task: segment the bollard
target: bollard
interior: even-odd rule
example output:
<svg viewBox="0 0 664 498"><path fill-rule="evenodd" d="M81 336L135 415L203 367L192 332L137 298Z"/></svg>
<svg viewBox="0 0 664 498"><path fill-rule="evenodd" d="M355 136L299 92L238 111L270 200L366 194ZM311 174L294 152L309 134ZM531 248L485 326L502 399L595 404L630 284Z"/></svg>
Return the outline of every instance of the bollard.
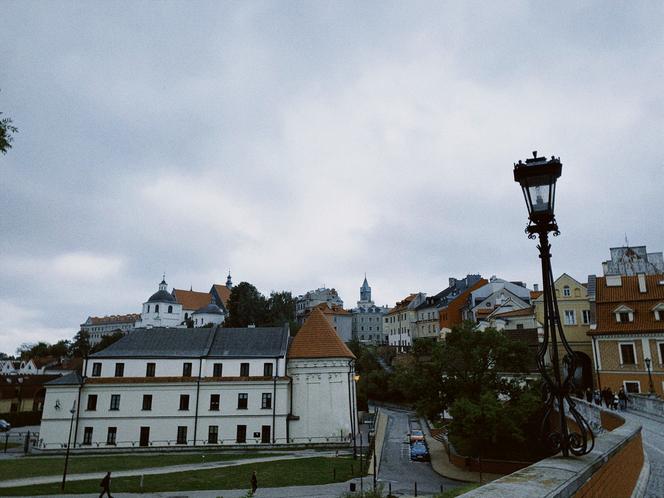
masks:
<svg viewBox="0 0 664 498"><path fill-rule="evenodd" d="M388 497L391 498L392 496L392 489L391 482L388 482Z"/></svg>
<svg viewBox="0 0 664 498"><path fill-rule="evenodd" d="M144 491L144 476L145 475L141 474L139 488L140 488L140 492L143 493Z"/></svg>
<svg viewBox="0 0 664 498"><path fill-rule="evenodd" d="M417 483L416 481L414 484L414 496L416 497L418 496Z"/></svg>

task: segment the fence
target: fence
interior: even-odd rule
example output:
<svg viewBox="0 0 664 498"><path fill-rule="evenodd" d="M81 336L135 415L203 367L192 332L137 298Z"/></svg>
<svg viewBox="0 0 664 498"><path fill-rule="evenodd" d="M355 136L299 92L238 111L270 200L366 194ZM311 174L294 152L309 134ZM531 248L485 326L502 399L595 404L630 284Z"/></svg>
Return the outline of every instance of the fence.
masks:
<svg viewBox="0 0 664 498"><path fill-rule="evenodd" d="M21 452L22 451L27 454L30 450L32 448L36 446L39 440L39 432L23 431L17 431L5 432L0 443L4 453L19 447Z"/></svg>
<svg viewBox="0 0 664 498"><path fill-rule="evenodd" d="M279 447L298 447L349 448L353 441L350 435L343 436L275 438L273 443L271 437L269 442L262 442L261 437L247 437L244 442L240 442L236 439L217 439L214 443L206 439L188 439L178 441L178 438L142 441L138 439L126 440L116 440L112 442L104 441L94 441L86 442L79 440L71 444L71 449L83 451L99 449L104 451L118 449L125 450L129 449L144 450L148 448L161 449L179 449L204 448L215 449L224 448L235 449L233 448L260 447L270 448ZM36 446L37 450L52 451L64 451L67 447L67 443L46 443L40 440Z"/></svg>

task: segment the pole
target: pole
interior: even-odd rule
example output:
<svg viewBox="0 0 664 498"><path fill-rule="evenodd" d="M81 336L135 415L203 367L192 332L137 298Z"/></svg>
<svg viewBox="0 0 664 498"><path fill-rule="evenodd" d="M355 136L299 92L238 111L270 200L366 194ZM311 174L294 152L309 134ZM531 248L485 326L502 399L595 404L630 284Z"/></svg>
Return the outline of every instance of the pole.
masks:
<svg viewBox="0 0 664 498"><path fill-rule="evenodd" d="M361 431L359 432L360 444L360 489L363 494L363 436Z"/></svg>
<svg viewBox="0 0 664 498"><path fill-rule="evenodd" d="M373 488L374 494L376 490L377 478L377 465L376 442L375 443L376 436L376 428L374 425L374 434L372 442L373 450L372 449L373 459Z"/></svg>
<svg viewBox="0 0 664 498"><path fill-rule="evenodd" d="M68 463L70 450L71 436L73 425L74 415L76 412L76 402L75 400L71 410L70 428L69 432L67 444L66 453L65 463L63 472L63 476L61 486L61 491L65 491L65 486Z"/></svg>
<svg viewBox="0 0 664 498"><path fill-rule="evenodd" d="M650 365L650 361L647 361L646 364L648 372L649 380L649 386L650 394L654 394L655 390L654 389L653 379L652 378Z"/></svg>

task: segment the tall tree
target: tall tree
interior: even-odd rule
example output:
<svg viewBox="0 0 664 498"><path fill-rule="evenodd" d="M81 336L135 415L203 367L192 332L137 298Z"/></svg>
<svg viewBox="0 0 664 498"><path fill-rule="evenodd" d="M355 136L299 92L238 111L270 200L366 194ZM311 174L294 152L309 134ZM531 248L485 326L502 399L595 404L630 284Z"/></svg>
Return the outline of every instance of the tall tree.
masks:
<svg viewBox="0 0 664 498"><path fill-rule="evenodd" d="M90 348L90 353L95 353L95 352L103 350L123 337L124 337L124 333L120 331L117 331L112 334L104 336L99 343L94 346Z"/></svg>
<svg viewBox="0 0 664 498"><path fill-rule="evenodd" d="M70 352L71 356L78 357L84 357L88 355L90 351L89 333L84 330L80 330L75 336L71 345Z"/></svg>
<svg viewBox="0 0 664 498"><path fill-rule="evenodd" d="M13 138L12 134L18 132L18 129L12 125L12 120L9 118L2 118L2 112L0 112L0 153L5 154L8 149L12 147Z"/></svg>
<svg viewBox="0 0 664 498"><path fill-rule="evenodd" d="M274 326L279 326L289 322L291 329L296 326L296 320L295 311L296 301L291 292L285 291L278 292L272 291L267 301L266 320L266 324Z"/></svg>
<svg viewBox="0 0 664 498"><path fill-rule="evenodd" d="M229 315L224 322L224 327L246 327L249 325L262 325L266 322L267 310L267 302L264 296L251 284L247 282L243 282L233 287L228 300L228 307Z"/></svg>

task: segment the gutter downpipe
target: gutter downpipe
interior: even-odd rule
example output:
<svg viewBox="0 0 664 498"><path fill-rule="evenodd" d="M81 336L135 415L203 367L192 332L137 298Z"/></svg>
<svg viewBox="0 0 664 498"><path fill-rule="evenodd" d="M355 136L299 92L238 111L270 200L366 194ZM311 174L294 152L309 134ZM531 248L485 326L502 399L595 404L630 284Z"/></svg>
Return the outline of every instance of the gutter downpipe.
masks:
<svg viewBox="0 0 664 498"><path fill-rule="evenodd" d="M196 446L197 430L198 419L199 407L199 400L200 386L202 371L202 355L199 359L199 372L197 381L196 400L195 416L194 425L194 431L193 446Z"/></svg>
<svg viewBox="0 0 664 498"><path fill-rule="evenodd" d="M276 440L276 433L275 435L276 429L275 425L276 423L276 384L278 375L279 361L279 357L275 357L276 363L275 370L273 378L272 415L272 444L275 444Z"/></svg>
<svg viewBox="0 0 664 498"><path fill-rule="evenodd" d="M596 339L593 335L592 339L593 343L593 349L595 364L598 388L600 391L602 390L600 376L599 364L597 354L597 346Z"/></svg>
<svg viewBox="0 0 664 498"><path fill-rule="evenodd" d="M354 422L352 397L351 392L351 381L354 381L351 374L352 370L351 366L352 364L352 360L348 360L348 393L351 431L353 440L353 458L356 459L356 452L357 448L356 445L356 439L355 426Z"/></svg>

